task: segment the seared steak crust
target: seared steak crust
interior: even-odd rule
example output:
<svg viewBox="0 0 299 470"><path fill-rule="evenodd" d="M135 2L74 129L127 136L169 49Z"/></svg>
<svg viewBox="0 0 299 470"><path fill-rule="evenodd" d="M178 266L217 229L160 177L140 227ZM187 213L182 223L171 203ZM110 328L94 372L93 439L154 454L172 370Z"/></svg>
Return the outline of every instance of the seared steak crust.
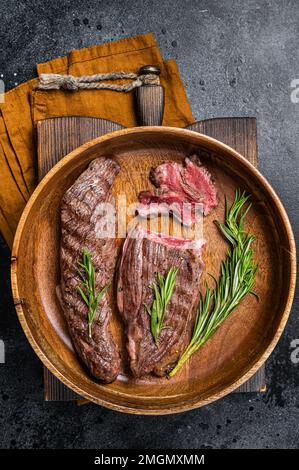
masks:
<svg viewBox="0 0 299 470"><path fill-rule="evenodd" d="M190 337L197 304L199 299L199 282L203 268L201 257L201 251L204 241L200 240L193 242L170 237L161 237L156 234L146 232L138 225L128 236L124 244L122 256L120 263L118 276L117 297L118 307L125 324L127 339L127 348L129 356L131 370L136 377L140 377L152 372L158 375L164 375L173 367ZM159 343L158 348L154 343L150 327L150 318L143 304L151 305L153 301L153 293L150 287L156 280L157 271L165 275L171 267L179 267L172 299L168 305L164 324L167 328L163 329L159 337Z"/></svg>
<svg viewBox="0 0 299 470"><path fill-rule="evenodd" d="M85 248L93 254L93 262L96 274L95 284L98 291L113 279L116 260L116 242L114 238L102 238L98 236L101 225L102 214L99 210L99 204L109 201L111 187L119 171L119 166L113 160L106 158L98 158L92 162L67 191L62 199L61 212L61 274L60 295L64 313L75 349L82 360L94 377L106 383L113 381L120 372L120 354L109 330L109 321L112 313L107 293L101 300L96 317L92 325L92 339L88 335L87 307L78 293L76 287L82 284L77 271L77 264L82 258L82 249Z"/></svg>

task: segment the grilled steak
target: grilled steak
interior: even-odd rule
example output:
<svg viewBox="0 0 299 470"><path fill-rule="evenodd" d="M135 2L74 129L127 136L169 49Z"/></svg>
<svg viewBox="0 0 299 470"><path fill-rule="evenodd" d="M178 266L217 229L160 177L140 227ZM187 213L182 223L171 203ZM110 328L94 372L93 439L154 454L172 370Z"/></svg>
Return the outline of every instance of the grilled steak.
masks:
<svg viewBox="0 0 299 470"><path fill-rule="evenodd" d="M143 217L172 212L175 217L186 225L189 226L196 221L196 215L198 211L205 215L209 214L213 208L217 207L217 201L216 190L209 173L206 168L202 166L198 156L194 155L185 159L184 165L174 162L166 162L151 170L150 175L150 179L157 189L153 191L144 191L139 194L139 198L140 204L138 208L139 215Z"/></svg>
<svg viewBox="0 0 299 470"><path fill-rule="evenodd" d="M60 296L63 309L73 344L78 354L93 376L106 383L113 381L120 372L120 356L118 348L114 342L109 327L109 321L112 313L107 293L103 297L98 307L96 317L92 324L92 338L88 334L88 309L76 289L82 284L77 269L77 264L82 258L82 251L85 247L93 256L92 260L95 268L95 287L98 292L113 279L116 259L116 243L114 238L104 238L100 237L102 214L99 210L100 204L109 201L111 187L119 171L119 166L113 160L106 158L98 158L92 162L67 191L62 199L61 214L61 273Z"/></svg>
<svg viewBox="0 0 299 470"><path fill-rule="evenodd" d="M127 347L131 369L136 378L152 372L157 375L165 375L176 363L185 345L189 341L197 304L199 299L199 282L203 268L203 263L201 257L201 251L205 242L201 240L193 241L159 235L152 232L147 232L138 225L128 236L123 246L122 256L119 267L117 291L117 303L125 324L127 339ZM160 332L158 347L154 342L151 332L149 315L144 304L151 305L153 301L153 292L150 287L156 280L157 272L165 276L171 267L179 267L173 294L167 309L164 324L167 327Z"/></svg>

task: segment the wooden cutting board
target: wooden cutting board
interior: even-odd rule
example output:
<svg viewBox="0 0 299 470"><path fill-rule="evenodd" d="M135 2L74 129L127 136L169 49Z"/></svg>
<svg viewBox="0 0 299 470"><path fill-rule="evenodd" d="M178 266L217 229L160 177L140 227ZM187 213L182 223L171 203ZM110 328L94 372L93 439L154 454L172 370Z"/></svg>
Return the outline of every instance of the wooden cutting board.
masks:
<svg viewBox="0 0 299 470"><path fill-rule="evenodd" d="M38 169L39 181L62 158L67 154L84 143L100 136L123 128L123 126L113 122L98 118L76 117L49 118L37 124L38 149ZM256 118L218 118L197 122L187 127L189 129L216 138L238 151L254 165L257 165ZM79 396L63 384L44 367L44 400L56 401L80 400ZM236 392L261 392L266 390L265 369L264 364L259 371L247 382L240 387Z"/></svg>

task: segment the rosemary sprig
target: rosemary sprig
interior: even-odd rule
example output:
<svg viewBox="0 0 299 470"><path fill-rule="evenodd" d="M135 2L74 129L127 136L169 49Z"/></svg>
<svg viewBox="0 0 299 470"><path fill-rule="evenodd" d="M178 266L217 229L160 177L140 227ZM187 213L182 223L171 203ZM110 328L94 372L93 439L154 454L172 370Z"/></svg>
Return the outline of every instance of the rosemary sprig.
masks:
<svg viewBox="0 0 299 470"><path fill-rule="evenodd" d="M81 296L88 308L88 332L89 338L92 338L92 324L95 318L97 311L98 306L103 296L108 289L109 288L109 284L103 287L101 291L96 292L95 281L95 269L92 260L92 254L85 248L83 248L82 253L82 261L78 261L77 266L77 270L79 274L82 281L82 287L78 286L77 290Z"/></svg>
<svg viewBox="0 0 299 470"><path fill-rule="evenodd" d="M151 332L156 345L158 346L158 341L161 331L165 328L164 323L166 313L166 309L169 302L172 296L175 285L178 268L171 267L166 276L164 276L157 272L157 282L149 287L154 290L154 300L150 308L147 304L143 304L151 318Z"/></svg>
<svg viewBox="0 0 299 470"><path fill-rule="evenodd" d="M244 220L252 204L248 204L247 208L243 209L250 196L240 192L240 190L236 190L234 200L232 206L228 209L228 204L226 199L225 218L225 223L215 222L224 236L231 245L231 250L228 251L226 258L221 264L220 271L220 276L218 280L214 279L216 284L214 290L206 286L205 296L201 294L192 336L189 344L176 365L169 374L171 378L183 365L216 331L219 327L230 315L238 306L247 294L251 293L255 280L257 268L253 260L253 251L251 246L256 237L245 232L244 227Z"/></svg>

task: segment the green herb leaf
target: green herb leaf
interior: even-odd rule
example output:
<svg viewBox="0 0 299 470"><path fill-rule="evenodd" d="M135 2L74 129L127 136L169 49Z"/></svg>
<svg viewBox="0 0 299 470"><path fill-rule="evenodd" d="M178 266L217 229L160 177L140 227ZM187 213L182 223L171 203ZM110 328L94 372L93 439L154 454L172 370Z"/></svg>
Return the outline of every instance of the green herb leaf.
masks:
<svg viewBox="0 0 299 470"><path fill-rule="evenodd" d="M167 306L171 299L175 285L178 268L171 267L170 269L165 277L159 273L157 273L157 282L153 284L150 288L154 291L154 300L150 308L146 303L144 305L147 311L150 316L150 320L151 332L156 345L158 346L158 340L162 329L169 328L164 326L164 321L165 319Z"/></svg>
<svg viewBox="0 0 299 470"><path fill-rule="evenodd" d="M96 291L95 284L95 270L94 266L92 262L92 254L85 248L83 248L82 253L82 261L77 261L77 270L80 277L82 281L82 287L78 286L77 289L78 292L88 308L88 334L91 339L92 337L92 324L96 316L98 306L103 296L107 291L110 285L108 284L102 288L99 292Z"/></svg>
<svg viewBox="0 0 299 470"><path fill-rule="evenodd" d="M253 235L245 233L244 228L244 224L245 218L252 204L249 204L244 210L244 205L248 200L250 196L236 189L234 201L230 209L226 199L225 212L225 223L215 222L224 236L231 245L231 250L228 251L226 258L221 264L220 269L220 276L217 281L214 277L215 285L214 290L206 286L205 296L201 294L196 316L192 337L189 344L183 353L175 367L169 374L171 378L183 365L217 330L220 326L231 314L236 309L247 294L252 292L258 267L254 264L253 255L252 244L255 239Z"/></svg>

